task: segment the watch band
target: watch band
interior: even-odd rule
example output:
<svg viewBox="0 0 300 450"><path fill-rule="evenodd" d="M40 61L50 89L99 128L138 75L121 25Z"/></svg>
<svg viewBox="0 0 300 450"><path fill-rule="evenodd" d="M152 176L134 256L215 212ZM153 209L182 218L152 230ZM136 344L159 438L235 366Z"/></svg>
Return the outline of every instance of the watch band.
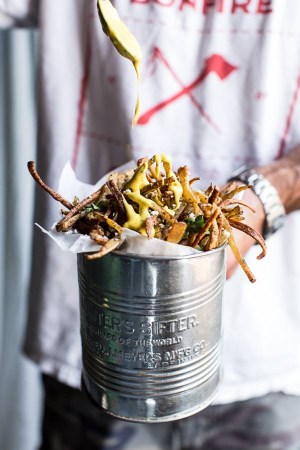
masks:
<svg viewBox="0 0 300 450"><path fill-rule="evenodd" d="M275 188L263 175L258 173L253 169L248 166L244 165L234 172L228 181L232 181L236 180L240 181L244 184L251 186L253 190L260 200L263 206L265 214L265 221L263 235L266 240L269 237L282 227L285 221L286 213L285 209Z"/></svg>

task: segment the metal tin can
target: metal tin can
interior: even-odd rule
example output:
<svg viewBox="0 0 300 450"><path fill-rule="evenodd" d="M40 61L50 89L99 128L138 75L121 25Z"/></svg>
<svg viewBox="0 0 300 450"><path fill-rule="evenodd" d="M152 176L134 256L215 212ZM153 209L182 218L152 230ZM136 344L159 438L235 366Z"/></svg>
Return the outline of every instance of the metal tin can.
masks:
<svg viewBox="0 0 300 450"><path fill-rule="evenodd" d="M221 378L222 296L225 274L225 248L220 248L186 257L146 257L119 252L115 252L97 260L87 261L82 253L78 255L78 271L80 294L81 329L83 360L83 385L89 395L100 409L116 417L135 422L160 422L184 418L205 408L213 401Z"/></svg>

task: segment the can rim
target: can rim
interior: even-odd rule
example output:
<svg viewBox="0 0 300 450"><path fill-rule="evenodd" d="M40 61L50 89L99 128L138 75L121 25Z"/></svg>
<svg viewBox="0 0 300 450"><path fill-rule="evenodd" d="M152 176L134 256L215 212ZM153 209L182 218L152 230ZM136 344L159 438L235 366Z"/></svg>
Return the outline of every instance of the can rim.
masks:
<svg viewBox="0 0 300 450"><path fill-rule="evenodd" d="M226 241L223 245L214 249L206 251L199 251L199 253L188 255L177 255L179 256L173 255L144 255L135 253L131 253L124 250L117 250L109 254L114 255L123 258L135 259L150 260L183 260L203 257L206 256L223 251L227 247L228 243Z"/></svg>

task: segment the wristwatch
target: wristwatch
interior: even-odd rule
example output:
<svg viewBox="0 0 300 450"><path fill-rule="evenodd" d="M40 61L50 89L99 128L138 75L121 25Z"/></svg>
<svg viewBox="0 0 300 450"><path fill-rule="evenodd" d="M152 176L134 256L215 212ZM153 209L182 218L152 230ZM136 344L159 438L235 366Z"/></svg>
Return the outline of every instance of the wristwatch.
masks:
<svg viewBox="0 0 300 450"><path fill-rule="evenodd" d="M263 236L266 240L269 237L282 227L285 221L286 215L286 211L274 186L263 175L258 173L246 164L235 171L229 179L228 181L241 181L243 184L251 186L253 190L260 200L263 206L265 214L265 222L263 232Z"/></svg>

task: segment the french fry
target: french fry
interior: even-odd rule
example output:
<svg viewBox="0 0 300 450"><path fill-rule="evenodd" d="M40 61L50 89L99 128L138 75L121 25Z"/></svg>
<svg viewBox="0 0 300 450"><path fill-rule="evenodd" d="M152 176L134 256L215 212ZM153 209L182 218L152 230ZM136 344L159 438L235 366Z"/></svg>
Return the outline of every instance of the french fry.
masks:
<svg viewBox="0 0 300 450"><path fill-rule="evenodd" d="M120 246L122 242L121 239L117 238L113 238L106 242L100 250L99 252L88 254L85 256L87 260L92 260L97 259L104 256L109 253L115 250Z"/></svg>
<svg viewBox="0 0 300 450"><path fill-rule="evenodd" d="M73 207L72 203L65 199L58 193L46 185L43 181L39 175L36 170L34 161L29 161L27 165L29 171L31 175L38 184L48 193L57 201L64 205L67 209L71 210Z"/></svg>
<svg viewBox="0 0 300 450"><path fill-rule="evenodd" d="M261 247L262 251L257 257L257 259L262 259L266 254L266 245L263 236L258 232L246 224L244 223L239 222L233 219L228 219L229 224L233 227L241 231L242 231L252 237Z"/></svg>
<svg viewBox="0 0 300 450"><path fill-rule="evenodd" d="M167 238L165 239L169 242L178 244L182 239L187 228L187 224L184 222L177 222L173 224L170 229Z"/></svg>

